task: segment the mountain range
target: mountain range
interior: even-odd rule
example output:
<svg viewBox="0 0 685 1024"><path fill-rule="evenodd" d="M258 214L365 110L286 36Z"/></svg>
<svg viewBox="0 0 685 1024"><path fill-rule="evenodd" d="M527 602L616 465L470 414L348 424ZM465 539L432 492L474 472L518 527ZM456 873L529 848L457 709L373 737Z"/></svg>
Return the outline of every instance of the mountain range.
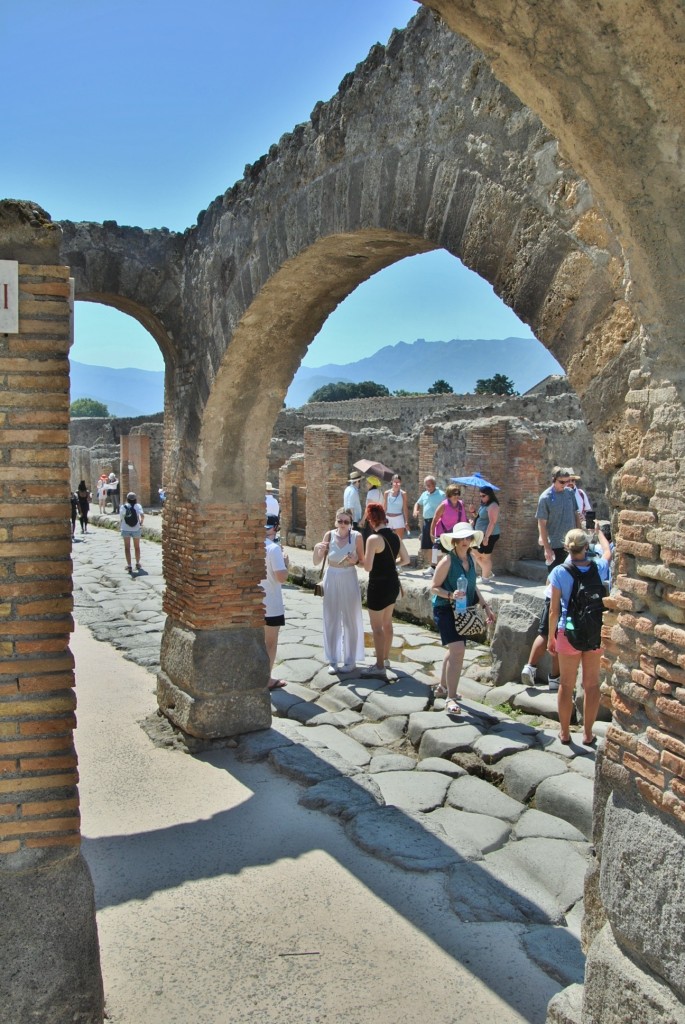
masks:
<svg viewBox="0 0 685 1024"><path fill-rule="evenodd" d="M349 364L329 364L314 368L300 366L286 395L286 406L297 407L307 402L313 391L326 384L341 381L361 382L370 380L387 386L390 391L403 390L423 393L438 379L445 379L457 393L472 393L478 379L491 377L496 373L502 373L510 378L519 394L525 392L550 374L564 374L564 370L549 352L535 339L509 337L505 339L491 339L436 341L417 340L412 343L401 342L381 349L370 356Z"/></svg>
<svg viewBox="0 0 685 1024"><path fill-rule="evenodd" d="M522 394L547 376L564 372L552 355L535 339L509 337L505 339L491 339L436 341L417 340L412 343L401 342L383 348L372 355L348 364L328 364L318 367L300 366L286 395L286 407L296 407L305 404L316 389L326 384L340 381L357 382L370 380L387 386L391 392L398 390L425 392L438 379L445 379L457 393L473 393L477 380L501 373L513 380L515 389ZM71 361L71 401L83 397L94 398L106 404L111 414L122 417L132 417L163 411L164 371L150 371L131 368L117 369Z"/></svg>

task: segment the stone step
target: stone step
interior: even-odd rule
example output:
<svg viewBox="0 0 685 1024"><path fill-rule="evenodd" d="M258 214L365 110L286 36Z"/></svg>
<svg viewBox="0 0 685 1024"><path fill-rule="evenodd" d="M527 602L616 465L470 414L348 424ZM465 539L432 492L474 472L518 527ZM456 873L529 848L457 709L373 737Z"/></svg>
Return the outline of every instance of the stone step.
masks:
<svg viewBox="0 0 685 1024"><path fill-rule="evenodd" d="M531 559L521 559L514 564L513 569L513 575L525 579L537 581L544 584L549 571L545 563L542 561Z"/></svg>

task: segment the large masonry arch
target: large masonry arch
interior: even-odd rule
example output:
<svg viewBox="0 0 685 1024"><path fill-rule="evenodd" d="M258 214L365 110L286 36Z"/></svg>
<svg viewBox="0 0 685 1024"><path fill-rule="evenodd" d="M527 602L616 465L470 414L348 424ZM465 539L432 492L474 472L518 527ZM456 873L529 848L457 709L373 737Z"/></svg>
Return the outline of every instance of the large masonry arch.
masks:
<svg viewBox="0 0 685 1024"><path fill-rule="evenodd" d="M631 63L621 32L644 22L623 17L615 1L589 12L560 3L570 46L554 30L550 3L507 19L489 12L500 4L438 1L451 25L462 22L524 99L535 101L585 179L567 163L549 129L493 76L482 53L424 12L344 79L338 94L263 157L183 235L103 224L51 224L37 208L3 209L0 257L20 261L20 331L6 342L5 427L29 429L16 412L18 386L26 388L28 411L38 390L55 396L54 439L53 520L59 524L60 462L68 406L54 378L66 373L69 273L74 277L76 298L106 302L136 316L155 336L166 359L166 479L171 481L164 537L167 621L157 696L163 712L188 734L210 738L262 728L270 722L258 581L263 555L259 534L267 449L273 423L301 357L326 317L360 282L402 257L442 246L484 277L565 367L594 436L597 461L608 476L617 542L617 572L603 666L614 687L614 718L598 774L595 835L598 857L587 883L587 983L578 1021L683 1020L685 965L682 919L685 812L685 542L682 519L683 365L678 314L682 311L682 220L675 217L677 129L669 136L670 111L659 121L664 158L638 201L628 137L646 70L630 77L634 101L613 144L600 142L582 98L601 100L606 84L555 75L552 53L592 63L592 26L616 24L620 69ZM47 914L65 906L90 950L77 971L65 943L60 976L46 974L42 997L47 1010L65 988L83 1020L99 1020L97 962L91 902L78 851L78 818L64 818L55 838L54 813L46 809L0 842L14 905L39 893ZM54 691L66 702L48 718L61 724L71 775L49 786L45 801L75 800L72 703L61 694L74 678L69 660L42 666L16 656L0 694L0 723L23 721L18 695L39 677L46 702ZM26 496L4 485L8 536L6 576L15 581L39 552L25 526L33 514ZM68 593L68 545L60 540L49 554L57 568L35 574L35 592ZM21 822L22 792L36 789L31 757L21 757L4 784ZM671 33L660 65L668 71L679 24L677 5L651 4L659 37ZM650 92L649 135L673 89ZM46 868L65 885L51 898L45 886ZM609 70L611 53L601 38L593 52ZM15 464L16 436L7 434L5 462ZM34 385L11 380L23 370L36 375ZM56 316L55 332L42 330Z"/></svg>

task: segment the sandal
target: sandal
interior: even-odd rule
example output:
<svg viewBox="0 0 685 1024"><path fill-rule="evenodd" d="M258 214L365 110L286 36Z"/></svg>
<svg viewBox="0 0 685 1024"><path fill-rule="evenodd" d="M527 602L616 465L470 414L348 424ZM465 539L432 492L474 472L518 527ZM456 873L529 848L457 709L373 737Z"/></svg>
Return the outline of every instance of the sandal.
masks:
<svg viewBox="0 0 685 1024"><path fill-rule="evenodd" d="M287 680L281 679L271 679L268 684L268 689L273 690L285 687L287 684Z"/></svg>
<svg viewBox="0 0 685 1024"><path fill-rule="evenodd" d="M447 697L448 692L446 688L440 683L433 687L433 692L434 698L440 698Z"/></svg>
<svg viewBox="0 0 685 1024"><path fill-rule="evenodd" d="M584 746L592 747L596 746L597 742L597 738L594 734L589 740L584 737L582 741Z"/></svg>
<svg viewBox="0 0 685 1024"><path fill-rule="evenodd" d="M456 716L461 714L461 709L455 700L451 698L448 698L445 705L445 714L452 715Z"/></svg>
<svg viewBox="0 0 685 1024"><path fill-rule="evenodd" d="M558 735L559 742L564 745L571 745L572 741L571 735L567 738L563 738L561 732L559 732Z"/></svg>

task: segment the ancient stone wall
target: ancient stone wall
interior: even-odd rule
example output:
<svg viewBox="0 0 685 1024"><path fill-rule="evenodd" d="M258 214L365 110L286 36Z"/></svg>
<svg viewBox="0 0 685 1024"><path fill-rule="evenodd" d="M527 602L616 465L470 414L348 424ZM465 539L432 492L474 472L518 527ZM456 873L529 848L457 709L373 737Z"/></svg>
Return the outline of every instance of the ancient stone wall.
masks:
<svg viewBox="0 0 685 1024"><path fill-rule="evenodd" d="M280 521L281 535L287 538L287 543L299 546L304 543L306 523L305 453L300 453L295 455L281 467L278 478L279 483Z"/></svg>

